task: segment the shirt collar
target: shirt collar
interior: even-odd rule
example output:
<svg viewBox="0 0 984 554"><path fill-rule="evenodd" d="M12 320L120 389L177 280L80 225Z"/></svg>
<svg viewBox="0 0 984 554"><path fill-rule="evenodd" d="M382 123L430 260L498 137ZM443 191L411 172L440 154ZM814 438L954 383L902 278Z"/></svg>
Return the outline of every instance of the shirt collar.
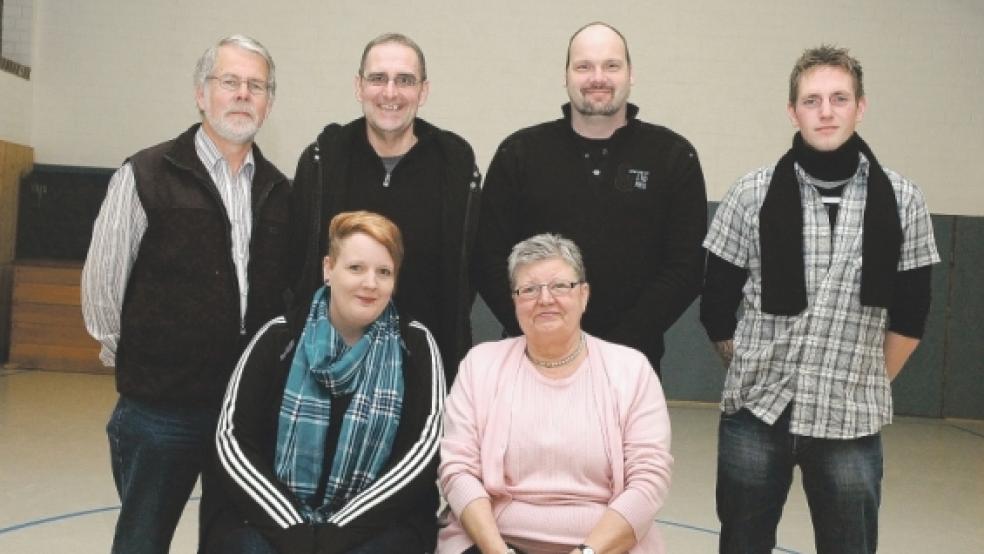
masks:
<svg viewBox="0 0 984 554"><path fill-rule="evenodd" d="M204 165L213 176L217 173L220 163L227 163L227 162L213 141L204 130L204 126L200 126L195 135L195 144L197 155ZM246 177L251 179L255 168L253 149L250 148L242 165L241 172Z"/></svg>
<svg viewBox="0 0 984 554"><path fill-rule="evenodd" d="M615 141L620 137L626 136L630 129L634 129L638 124L637 115L639 111L639 107L631 103L627 103L626 118L626 124L616 129L613 133L607 140ZM574 130L572 122L571 113L572 107L570 101L562 106L563 120L572 137L579 138L583 138Z"/></svg>

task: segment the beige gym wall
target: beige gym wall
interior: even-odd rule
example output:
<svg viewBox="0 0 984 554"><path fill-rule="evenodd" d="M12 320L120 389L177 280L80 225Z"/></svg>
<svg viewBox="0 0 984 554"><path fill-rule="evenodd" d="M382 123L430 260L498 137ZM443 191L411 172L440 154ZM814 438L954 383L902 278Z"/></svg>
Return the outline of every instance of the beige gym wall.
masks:
<svg viewBox="0 0 984 554"><path fill-rule="evenodd" d="M427 57L432 93L420 116L466 137L476 150L483 173L499 141L518 128L556 117L566 97L563 86L565 49L570 33L582 24L600 18L620 28L629 40L636 78L631 100L641 106L641 118L666 125L692 140L701 156L711 200L719 200L732 181L753 167L774 162L787 145L793 132L785 112L788 72L801 50L824 41L849 47L864 65L869 108L860 130L884 163L922 184L933 213L984 215L984 126L981 103L984 80L984 3L975 0L815 1L711 1L683 0L614 2L510 0L483 2L440 0L400 1L343 0L265 1L253 0L85 1L36 0L35 54L31 85L10 84L11 76L0 76L0 137L34 146L38 163L114 167L135 150L172 137L198 118L192 96L191 73L199 53L221 36L239 32L255 36L270 49L277 63L278 91L273 113L257 139L268 156L290 175L299 153L327 121L347 121L361 113L352 93L352 80L364 42L383 31L402 31L419 41Z"/></svg>
<svg viewBox="0 0 984 554"><path fill-rule="evenodd" d="M17 144L26 145L31 145L32 86L32 82L6 72L0 71L0 139Z"/></svg>

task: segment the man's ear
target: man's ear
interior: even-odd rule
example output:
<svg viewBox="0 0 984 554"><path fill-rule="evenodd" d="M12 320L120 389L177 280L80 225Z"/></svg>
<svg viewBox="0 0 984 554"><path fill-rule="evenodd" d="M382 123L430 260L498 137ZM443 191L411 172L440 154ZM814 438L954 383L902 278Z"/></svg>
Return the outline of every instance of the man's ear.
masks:
<svg viewBox="0 0 984 554"><path fill-rule="evenodd" d="M362 104L362 98L361 83L361 79L360 75L356 75L354 78L353 84L355 96L358 102Z"/></svg>
<svg viewBox="0 0 984 554"><path fill-rule="evenodd" d="M865 96L862 96L858 102L858 106L855 123L860 123L862 120L865 112L867 108L867 100Z"/></svg>
<svg viewBox="0 0 984 554"><path fill-rule="evenodd" d="M792 125L795 129L799 129L799 124L796 115L795 107L793 103L789 103L787 106L787 113L789 118Z"/></svg>

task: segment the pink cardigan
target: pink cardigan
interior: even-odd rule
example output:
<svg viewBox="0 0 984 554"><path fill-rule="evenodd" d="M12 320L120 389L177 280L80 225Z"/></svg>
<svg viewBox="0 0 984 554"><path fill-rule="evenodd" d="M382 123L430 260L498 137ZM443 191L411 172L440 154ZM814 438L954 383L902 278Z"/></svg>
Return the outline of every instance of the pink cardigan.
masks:
<svg viewBox="0 0 984 554"><path fill-rule="evenodd" d="M608 507L619 513L633 527L638 544L629 552L650 554L664 551L663 542L654 520L668 493L672 462L670 451L670 423L660 383L645 356L635 350L587 335L589 369L608 456L611 462L613 488ZM511 500L504 484L504 458L509 432L512 395L526 346L525 337L479 344L463 360L447 401L444 418L445 434L441 447L440 483L452 513L450 524L440 531L437 550L439 554L459 554L473 543L457 519L465 507L478 498L490 498L496 518Z"/></svg>

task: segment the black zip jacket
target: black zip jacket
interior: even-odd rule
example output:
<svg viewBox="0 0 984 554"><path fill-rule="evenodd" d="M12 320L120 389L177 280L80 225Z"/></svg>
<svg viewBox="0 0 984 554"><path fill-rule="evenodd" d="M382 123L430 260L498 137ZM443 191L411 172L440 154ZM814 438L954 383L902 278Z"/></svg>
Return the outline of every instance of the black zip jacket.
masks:
<svg viewBox="0 0 984 554"><path fill-rule="evenodd" d="M413 266L424 262L408 256L404 261L394 300L402 313L423 323L433 334L440 348L448 381L453 380L458 364L471 345L470 313L475 293L469 277L470 258L477 232L481 182L472 149L464 139L417 118L413 124L418 141L403 157L391 173L387 172L367 139L365 118L359 118L346 125L330 124L301 155L295 175L291 204L291 237L290 270L295 305L307 306L323 280L322 261L327 251L327 230L332 217L344 211L370 210L391 218L399 225L399 215L415 218L414 225L429 232L417 234L401 228L407 252L430 248L437 251L437 267ZM411 198L412 204L396 208L359 201L368 195L355 187L382 187L419 189L420 194ZM432 302L423 291L437 291L438 301Z"/></svg>
<svg viewBox="0 0 984 554"><path fill-rule="evenodd" d="M400 423L388 462L375 482L336 512L326 524L309 525L300 518L298 499L278 480L273 469L279 411L289 370L308 310L297 307L288 318L277 317L261 329L245 351L230 380L217 426L215 464L204 474L201 519L203 552L222 541L223 536L246 524L257 529L283 554L331 554L351 550L391 525L403 525L415 531L426 551L432 551L436 540L438 496L435 484L446 386L437 347L431 334L419 322L406 323L401 317L401 334L407 349L404 353L405 392ZM324 457L329 464L333 452Z"/></svg>
<svg viewBox="0 0 984 554"><path fill-rule="evenodd" d="M490 164L485 186L475 258L475 276L481 295L510 336L520 333L511 297L506 261L513 244L539 233L558 233L576 242L582 253L592 293L581 326L592 335L641 350L657 370L664 350L663 335L698 295L703 277L703 251L701 243L706 232L707 206L703 175L696 152L684 138L666 128L636 120L637 106L628 105L627 123L604 142L586 141L572 129L569 103L562 108L565 117L518 131L504 140Z"/></svg>

